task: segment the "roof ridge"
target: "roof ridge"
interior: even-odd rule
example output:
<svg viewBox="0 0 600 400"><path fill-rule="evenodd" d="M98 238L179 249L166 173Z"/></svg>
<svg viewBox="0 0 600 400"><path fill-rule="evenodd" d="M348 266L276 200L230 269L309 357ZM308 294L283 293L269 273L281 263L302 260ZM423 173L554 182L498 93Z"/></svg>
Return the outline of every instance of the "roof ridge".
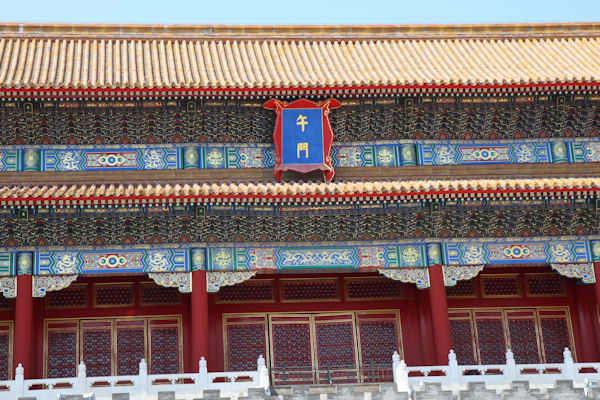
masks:
<svg viewBox="0 0 600 400"><path fill-rule="evenodd" d="M402 25L216 25L124 24L88 24L0 22L0 37L29 38L40 38L131 39L151 38L156 39L198 39L217 40L282 39L293 40L390 39L405 39L410 40L425 39L480 38L493 39L555 37L583 37L600 36L600 22L538 23L486 24L424 24Z"/></svg>

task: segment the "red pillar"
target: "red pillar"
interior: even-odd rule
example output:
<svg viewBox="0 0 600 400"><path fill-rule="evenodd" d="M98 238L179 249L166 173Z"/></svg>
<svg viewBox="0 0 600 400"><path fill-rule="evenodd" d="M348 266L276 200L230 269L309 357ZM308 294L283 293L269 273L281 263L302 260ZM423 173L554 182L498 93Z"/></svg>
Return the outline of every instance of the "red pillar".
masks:
<svg viewBox="0 0 600 400"><path fill-rule="evenodd" d="M594 362L598 361L597 338L595 332L594 318L597 319L596 306L596 302L590 302L589 299L595 295L591 292L595 289L589 285L577 285L572 279L568 283L573 292L574 304L575 309L573 315L576 322L573 327L576 341L577 357L577 362Z"/></svg>
<svg viewBox="0 0 600 400"><path fill-rule="evenodd" d="M446 294L443 276L442 265L437 264L429 267L430 288L429 288L432 323L434 332L436 353L436 360L438 365L448 365L448 354L452 347Z"/></svg>
<svg viewBox="0 0 600 400"><path fill-rule="evenodd" d="M208 299L206 275L206 270L196 270L192 272L191 316L191 366L193 371L198 371L198 363L201 357L208 358L209 342L208 338L209 336Z"/></svg>
<svg viewBox="0 0 600 400"><path fill-rule="evenodd" d="M35 367L34 351L35 347L34 332L34 316L32 290L32 253L19 253L17 267L17 296L15 300L15 318L13 348L13 371L20 362L24 368L25 378L30 378L34 375Z"/></svg>
<svg viewBox="0 0 600 400"><path fill-rule="evenodd" d="M595 262L593 263L594 267L594 272L596 280L596 281L594 285L594 289L596 301L596 305L600 307L600 262ZM594 313L595 316L598 313Z"/></svg>

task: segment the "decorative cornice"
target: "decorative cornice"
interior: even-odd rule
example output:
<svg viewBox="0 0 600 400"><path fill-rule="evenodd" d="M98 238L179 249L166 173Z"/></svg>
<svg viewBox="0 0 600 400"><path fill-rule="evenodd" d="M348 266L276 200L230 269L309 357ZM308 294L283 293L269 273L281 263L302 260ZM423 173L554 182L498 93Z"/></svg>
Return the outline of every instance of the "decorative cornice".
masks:
<svg viewBox="0 0 600 400"><path fill-rule="evenodd" d="M572 263L566 264L552 263L551 265L552 269L556 270L560 274L567 277L581 279L585 283L595 283L596 280L593 263Z"/></svg>
<svg viewBox="0 0 600 400"><path fill-rule="evenodd" d="M428 268L403 268L401 269L378 269L378 272L388 278L393 280L400 281L404 283L414 283L419 289L423 289L428 288L430 284Z"/></svg>
<svg viewBox="0 0 600 400"><path fill-rule="evenodd" d="M455 286L458 282L458 281L471 279L479 274L483 269L485 265L475 265L473 266L443 266L444 285L448 287Z"/></svg>
<svg viewBox="0 0 600 400"><path fill-rule="evenodd" d="M164 287L177 287L180 293L188 293L192 291L192 284L191 273L187 272L182 272L180 273L148 273L148 276L157 284Z"/></svg>
<svg viewBox="0 0 600 400"><path fill-rule="evenodd" d="M34 276L32 284L33 286L33 297L44 297L48 291L57 291L63 289L67 287L73 282L77 279L78 275L55 275L51 276Z"/></svg>
<svg viewBox="0 0 600 400"><path fill-rule="evenodd" d="M214 293L218 292L221 287L226 286L231 286L248 280L256 275L257 271L242 271L238 272L207 272L207 291L210 293Z"/></svg>
<svg viewBox="0 0 600 400"><path fill-rule="evenodd" d="M1 277L0 280L0 290L4 296L4 297L9 298L15 298L17 295L17 281L16 277Z"/></svg>

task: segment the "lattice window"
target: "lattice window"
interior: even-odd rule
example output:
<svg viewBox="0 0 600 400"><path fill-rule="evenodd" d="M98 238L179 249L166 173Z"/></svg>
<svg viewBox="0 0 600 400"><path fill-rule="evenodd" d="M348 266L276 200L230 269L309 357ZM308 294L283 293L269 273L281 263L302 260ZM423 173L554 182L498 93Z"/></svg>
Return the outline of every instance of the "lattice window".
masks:
<svg viewBox="0 0 600 400"><path fill-rule="evenodd" d="M247 371L256 369L257 360L259 355L266 355L266 325L265 317L249 317L245 318L226 318L226 370L233 371Z"/></svg>
<svg viewBox="0 0 600 400"><path fill-rule="evenodd" d="M482 289L482 297L493 297L497 298L504 297L521 297L521 288L519 276L518 274L508 274L504 275L494 274L485 275L481 274L480 278Z"/></svg>
<svg viewBox="0 0 600 400"><path fill-rule="evenodd" d="M457 356L457 360L460 365L473 365L477 363L474 350L474 338L470 312L454 313L449 312L450 322L450 329L452 342L452 346Z"/></svg>
<svg viewBox="0 0 600 400"><path fill-rule="evenodd" d="M568 347L575 354L571 335L570 320L568 310L539 310L539 321L540 321L545 362L548 363L563 363L563 354L564 348Z"/></svg>
<svg viewBox="0 0 600 400"><path fill-rule="evenodd" d="M558 274L525 274L525 279L528 297L552 297L565 296L567 295L566 284L566 279Z"/></svg>
<svg viewBox="0 0 600 400"><path fill-rule="evenodd" d="M507 311L506 316L508 323L508 331L511 350L513 351L516 363L521 364L536 363L540 363L540 355L537 341L538 337L536 327L535 311L531 310L520 310L518 311Z"/></svg>
<svg viewBox="0 0 600 400"><path fill-rule="evenodd" d="M76 372L78 360L78 353L79 329L78 322L70 322L58 323L47 323L46 340L46 369L45 373L46 377L51 378L69 377L76 376Z"/></svg>
<svg viewBox="0 0 600 400"><path fill-rule="evenodd" d="M12 378L12 355L13 333L13 326L12 322L6 321L0 321L0 380L7 380Z"/></svg>
<svg viewBox="0 0 600 400"><path fill-rule="evenodd" d="M120 283L116 284L94 284L94 307L119 307L132 306L135 304L134 289L134 283Z"/></svg>
<svg viewBox="0 0 600 400"><path fill-rule="evenodd" d="M0 295L0 310L5 311L12 310L14 306L14 299L11 298L7 298L2 295L1 297Z"/></svg>
<svg viewBox="0 0 600 400"><path fill-rule="evenodd" d="M277 322L272 324L271 328L273 347L273 366L278 367L304 367L312 365L311 341L309 318L310 317L287 318L277 318ZM286 319L290 321L285 322Z"/></svg>
<svg viewBox="0 0 600 400"><path fill-rule="evenodd" d="M570 348L576 358L568 308L539 308L521 309L517 308L488 310L484 309L449 310L450 323L453 346L460 364L501 364L505 362L505 352L507 347L511 349L517 363L561 363L563 359L563 351L565 347ZM470 338L473 325L475 329L473 342Z"/></svg>
<svg viewBox="0 0 600 400"><path fill-rule="evenodd" d="M345 286L345 294L346 300L371 300L394 299L401 299L404 295L403 287L402 283L388 279L382 278L347 278L344 280Z"/></svg>
<svg viewBox="0 0 600 400"><path fill-rule="evenodd" d="M324 317L320 318L315 316L315 335L317 358L318 366L323 367L353 366L356 362L356 358L354 342L354 333L352 315ZM331 320L333 318L339 321Z"/></svg>
<svg viewBox="0 0 600 400"><path fill-rule="evenodd" d="M116 321L116 327L117 333L116 337L117 357L117 375L135 375L139 373L139 364L141 359L146 359L146 319L133 319L135 320Z"/></svg>
<svg viewBox="0 0 600 400"><path fill-rule="evenodd" d="M450 287L446 287L446 293L447 297L458 298L474 298L478 297L477 288L477 278L474 279L458 281L456 285Z"/></svg>
<svg viewBox="0 0 600 400"><path fill-rule="evenodd" d="M181 361L179 356L180 342L180 326L178 320L171 319L167 320L158 319L150 321L150 344L151 348L150 374L165 374L177 372L181 371Z"/></svg>
<svg viewBox="0 0 600 400"><path fill-rule="evenodd" d="M139 285L140 291L140 303L142 306L157 305L177 305L181 303L181 295L178 288L163 287L149 282L144 282Z"/></svg>
<svg viewBox="0 0 600 400"><path fill-rule="evenodd" d="M476 316L476 325L480 359L482 364L501 364L505 363L505 352L506 352L503 322L501 318L494 319L483 316L480 317Z"/></svg>
<svg viewBox="0 0 600 400"><path fill-rule="evenodd" d="M280 281L281 295L281 302L299 302L308 300L315 301L338 301L339 299L338 279L298 280L282 280Z"/></svg>
<svg viewBox="0 0 600 400"><path fill-rule="evenodd" d="M179 373L182 367L181 350L181 319L178 315L172 317L150 318L141 317L100 319L66 320L46 320L46 337L44 347L44 371L46 377L69 377L76 376L77 365L81 357L86 364L88 376L137 375L139 371L139 362L143 358L148 360L150 373Z"/></svg>
<svg viewBox="0 0 600 400"><path fill-rule="evenodd" d="M274 280L253 280L255 279L232 286L221 287L221 288L215 297L217 303L253 302L274 302Z"/></svg>
<svg viewBox="0 0 600 400"><path fill-rule="evenodd" d="M82 321L82 343L83 361L86 363L88 376L111 376L112 336L112 321Z"/></svg>
<svg viewBox="0 0 600 400"><path fill-rule="evenodd" d="M366 366L374 364L380 365L389 363L394 351L399 351L401 354L401 347L399 343L399 328L397 320L397 315L378 315L360 314L357 321L360 335L360 348L362 364Z"/></svg>
<svg viewBox="0 0 600 400"><path fill-rule="evenodd" d="M87 284L73 284L59 291L55 291L47 293L46 298L46 309L52 309L77 308L83 308L87 307L88 299Z"/></svg>

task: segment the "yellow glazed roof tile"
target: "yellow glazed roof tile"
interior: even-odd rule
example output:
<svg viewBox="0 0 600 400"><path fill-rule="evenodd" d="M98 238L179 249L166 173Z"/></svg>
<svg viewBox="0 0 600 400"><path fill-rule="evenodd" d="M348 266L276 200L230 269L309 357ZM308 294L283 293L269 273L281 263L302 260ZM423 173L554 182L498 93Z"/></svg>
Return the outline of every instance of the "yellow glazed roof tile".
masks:
<svg viewBox="0 0 600 400"><path fill-rule="evenodd" d="M83 200L109 196L126 197L139 196L162 197L199 196L340 196L389 195L413 196L424 195L443 196L448 193L459 192L478 197L477 192L508 191L532 191L541 195L537 191L596 191L600 190L600 178L594 177L582 178L535 178L513 179L472 179L438 180L386 181L355 182L351 181L326 183L312 182L294 182L284 183L268 182L181 184L89 184L39 185L27 186L13 185L0 187L0 202L54 199Z"/></svg>
<svg viewBox="0 0 600 400"><path fill-rule="evenodd" d="M320 26L264 27L149 26L0 24L0 88L215 88L297 88L365 86L446 85L497 85L584 82L600 82L600 24L566 24L422 26Z"/></svg>

